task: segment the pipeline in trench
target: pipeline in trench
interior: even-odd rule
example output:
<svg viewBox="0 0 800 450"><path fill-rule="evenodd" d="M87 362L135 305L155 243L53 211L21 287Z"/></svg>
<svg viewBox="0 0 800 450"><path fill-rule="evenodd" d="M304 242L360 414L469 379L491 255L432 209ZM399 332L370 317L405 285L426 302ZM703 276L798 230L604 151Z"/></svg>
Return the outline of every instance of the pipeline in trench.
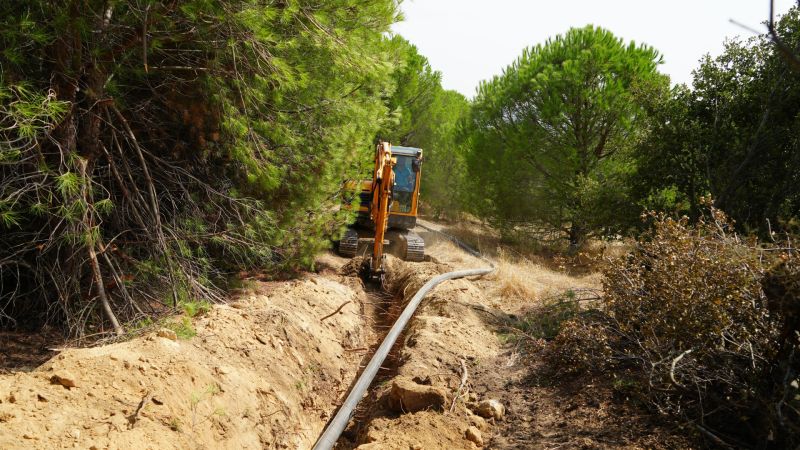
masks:
<svg viewBox="0 0 800 450"><path fill-rule="evenodd" d="M476 251L457 239L426 226L422 226L428 230L439 233L455 243L467 252L479 257L488 263L486 267L448 272L432 278L420 288L403 309L392 326L384 337L380 345L351 388L347 396L335 415L329 422L313 448L317 450L329 450L333 448L346 428L359 403L367 392L373 381L419 306L425 296L437 286L445 281L472 276L481 276L491 273L495 266Z"/></svg>

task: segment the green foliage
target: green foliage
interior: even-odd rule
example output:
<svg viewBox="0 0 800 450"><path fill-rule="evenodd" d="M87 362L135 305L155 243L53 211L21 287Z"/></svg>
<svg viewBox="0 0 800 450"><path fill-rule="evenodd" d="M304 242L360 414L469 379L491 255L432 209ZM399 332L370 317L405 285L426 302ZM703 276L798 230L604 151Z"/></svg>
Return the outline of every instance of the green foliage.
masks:
<svg viewBox="0 0 800 450"><path fill-rule="evenodd" d="M700 197L709 193L715 198L717 206L727 212L742 230L757 230L765 237L771 230L779 230L800 214L800 101L800 74L775 46L766 34L746 41L726 41L724 53L715 58L705 57L695 72L692 89L682 86L674 88L669 98L656 100L647 106L653 116L651 136L637 149L638 172L633 179L635 195L643 205L698 217ZM800 43L800 10L796 6L778 22L777 31L788 47L796 49Z"/></svg>
<svg viewBox="0 0 800 450"><path fill-rule="evenodd" d="M421 187L423 201L432 208L435 218L444 215L453 217L456 213L465 209L463 194L467 186L466 147L458 138L458 126L469 115L469 103L459 92L439 88L436 91L430 106L417 120L418 124L417 138L421 147L426 150L424 180Z"/></svg>
<svg viewBox="0 0 800 450"><path fill-rule="evenodd" d="M575 317L579 314L581 309L579 304L573 291L566 291L565 293L550 300L528 313L513 325L514 328L533 338L551 340L555 338L559 333L564 323Z"/></svg>
<svg viewBox="0 0 800 450"><path fill-rule="evenodd" d="M191 318L208 313L211 309L211 305L209 302L201 300L196 300L192 301L187 301L182 303L182 307L184 312L187 316Z"/></svg>
<svg viewBox="0 0 800 450"><path fill-rule="evenodd" d="M19 225L19 214L9 209L3 209L1 204L0 207L0 223L6 228L11 228Z"/></svg>
<svg viewBox="0 0 800 450"><path fill-rule="evenodd" d="M390 112L378 136L395 144L423 148L425 161L421 185L421 198L424 205L432 207L435 217L444 214L453 215L463 208L461 198L466 172L463 147L456 139L458 123L468 115L469 103L460 93L443 89L441 85L441 73L432 69L427 59L418 53L417 48L401 37L395 35L388 43L399 63L392 74L396 90L385 100Z"/></svg>
<svg viewBox="0 0 800 450"><path fill-rule="evenodd" d="M392 72L395 89L386 101L389 112L384 128L379 131L379 136L397 145L420 145L419 128L428 125L421 119L436 101L437 94L441 93L441 73L432 69L426 57L419 54L417 48L400 36L393 36L391 40L387 42L388 47L394 54L394 59L400 63Z"/></svg>
<svg viewBox="0 0 800 450"><path fill-rule="evenodd" d="M168 321L165 323L165 327L175 332L178 338L186 340L196 337L197 333L193 326L189 317L184 316L179 319L180 320Z"/></svg>
<svg viewBox="0 0 800 450"><path fill-rule="evenodd" d="M371 144L389 111L387 100L395 90L395 46L386 35L399 14L396 0L354 0L270 2L261 0L109 2L93 0L82 2L3 2L0 6L0 192L0 227L16 231L0 234L0 324L14 324L16 319L51 320L80 333L85 326L108 329L95 314L86 322L86 303L95 299L94 284L82 282L92 276L87 247L95 247L102 279L113 285L124 279L125 290L108 289L113 310L124 320L152 305L129 303L160 301L168 309L186 299L219 299L217 285L232 273L253 268L274 272L312 266L315 254L348 222L349 212L339 210L341 181L357 177L369 157Z"/></svg>
<svg viewBox="0 0 800 450"><path fill-rule="evenodd" d="M525 223L567 230L574 249L581 245L588 234L598 231L621 231L636 214L625 212L632 207L624 181L634 167L630 152L646 132L644 98L663 93L668 80L656 70L662 59L654 49L643 45L627 44L604 29L588 26L580 29L575 28L540 45L524 50L522 56L499 76L481 84L464 136L470 147L468 162L472 184L471 208L477 213L492 220L503 232Z"/></svg>
<svg viewBox="0 0 800 450"><path fill-rule="evenodd" d="M80 181L76 174L70 172L66 172L56 177L56 188L65 199L76 196L80 187Z"/></svg>

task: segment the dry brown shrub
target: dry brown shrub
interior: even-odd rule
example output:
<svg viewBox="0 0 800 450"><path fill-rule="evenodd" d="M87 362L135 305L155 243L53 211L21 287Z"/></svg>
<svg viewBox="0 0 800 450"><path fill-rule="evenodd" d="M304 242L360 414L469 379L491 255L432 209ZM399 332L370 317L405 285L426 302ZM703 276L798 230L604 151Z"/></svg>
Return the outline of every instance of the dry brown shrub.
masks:
<svg viewBox="0 0 800 450"><path fill-rule="evenodd" d="M745 241L736 235L723 212L712 209L709 217L690 227L686 218L679 220L653 215L654 225L651 233L640 241L628 256L611 262L605 271L603 308L609 324L605 329L614 347L614 360L637 367L642 376L640 395L658 411L691 423L698 432L716 445L743 447L794 447L799 443L800 417L796 408L797 389L790 383L798 378L796 331L785 332L792 324L784 310L770 308L761 284L778 248L758 247L755 240ZM586 341L568 337L576 332L567 327L564 341L577 347L587 345Z"/></svg>
<svg viewBox="0 0 800 450"><path fill-rule="evenodd" d="M605 328L600 324L585 318L566 320L561 326L559 333L548 347L545 353L545 357L557 374L561 375L604 371L612 361L612 349L609 342L609 336Z"/></svg>

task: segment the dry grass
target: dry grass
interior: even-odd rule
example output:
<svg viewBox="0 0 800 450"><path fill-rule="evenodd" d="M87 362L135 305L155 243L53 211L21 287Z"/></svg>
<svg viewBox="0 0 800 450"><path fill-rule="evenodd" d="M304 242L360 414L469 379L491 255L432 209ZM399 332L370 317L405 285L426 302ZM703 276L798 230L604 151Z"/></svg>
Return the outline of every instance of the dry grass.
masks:
<svg viewBox="0 0 800 450"><path fill-rule="evenodd" d="M480 252L480 253L489 257L495 257L501 247L500 236L496 231L477 222L471 221L465 221L449 226L443 227L443 231L457 238Z"/></svg>
<svg viewBox="0 0 800 450"><path fill-rule="evenodd" d="M492 283L492 290L490 297L497 299L504 309L509 309L520 312L533 307L542 306L545 301L567 291L572 291L588 289L601 289L601 275L599 271L577 276L556 270L526 258L512 257L501 249L494 261L498 269L489 278Z"/></svg>
<svg viewBox="0 0 800 450"><path fill-rule="evenodd" d="M449 265L456 269L463 269L484 267L488 264L486 262L469 254L450 241L450 240L438 233L425 231L419 234L425 239L426 254L433 256L435 260Z"/></svg>
<svg viewBox="0 0 800 450"><path fill-rule="evenodd" d="M520 250L501 243L496 232L477 223L467 222L449 227L445 227L444 231L477 249L492 260L496 267L496 271L487 277L484 282L479 282L490 305L512 313L523 313L527 310L541 306L548 300L568 291L576 291L590 289L601 290L601 275L593 265L577 271L564 257L525 254ZM450 265L457 269L472 268L486 266L485 262L468 254L437 233L425 233L426 251L437 260ZM588 260L598 257L603 251L608 252L606 244L604 251L602 246L591 247L580 257ZM614 244L614 254L625 248L622 244Z"/></svg>
<svg viewBox="0 0 800 450"><path fill-rule="evenodd" d="M475 220L470 220L443 227L443 231L461 240L479 251L488 257L501 259L526 260L555 271L564 272L571 274L589 274L599 271L603 259L620 257L629 252L632 247L632 242L628 239L612 241L591 239L577 255L568 255L566 241L559 241L548 244L534 239L520 240L511 243L502 241L497 231Z"/></svg>

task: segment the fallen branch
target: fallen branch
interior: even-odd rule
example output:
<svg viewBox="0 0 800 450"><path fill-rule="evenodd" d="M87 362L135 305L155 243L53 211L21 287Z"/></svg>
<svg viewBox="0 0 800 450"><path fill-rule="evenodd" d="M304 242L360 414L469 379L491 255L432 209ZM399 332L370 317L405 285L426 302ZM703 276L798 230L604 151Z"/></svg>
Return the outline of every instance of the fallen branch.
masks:
<svg viewBox="0 0 800 450"><path fill-rule="evenodd" d="M677 363L681 360L687 355L694 350L690 349L685 351L673 360L671 364L670 377L673 383L678 386L683 387L683 385L676 380L675 375L675 370Z"/></svg>
<svg viewBox="0 0 800 450"><path fill-rule="evenodd" d="M117 335L123 335L124 331L116 317L111 307L106 291L99 263L95 249L97 242L92 236L92 230L93 224L91 218L92 212L87 208L83 221L86 231L87 250L90 264L92 271L94 283L96 285L97 293L104 311L107 317L112 324ZM78 166L81 176L84 180L88 179L87 168L87 161L81 158L78 162ZM89 198L85 184L81 193L83 202L89 204Z"/></svg>
<svg viewBox="0 0 800 450"><path fill-rule="evenodd" d="M731 449L736 448L729 444L722 439L718 436L699 424L695 424L695 426L701 433L707 437L713 442L722 448Z"/></svg>
<svg viewBox="0 0 800 450"><path fill-rule="evenodd" d="M138 419L140 413L146 405L152 398L152 394L148 391L143 397L136 409L128 418L129 424L128 428L131 429L134 427Z"/></svg>
<svg viewBox="0 0 800 450"><path fill-rule="evenodd" d="M123 335L124 331L117 319L109 303L102 277L102 276L94 247L94 242L87 246L87 247L95 284L97 288L97 293L105 313L107 317L111 322L117 335Z"/></svg>
<svg viewBox="0 0 800 450"><path fill-rule="evenodd" d="M325 316L320 319L320 323L327 319L335 315L341 311L344 306L345 306L352 301L348 300L342 304L333 312L328 315Z"/></svg>
<svg viewBox="0 0 800 450"><path fill-rule="evenodd" d="M468 372L466 364L464 359L461 359L460 361L462 369L461 381L458 389L457 390L450 407L450 412L453 412L457 401L460 398L462 390L463 390L467 382L468 378Z"/></svg>
<svg viewBox="0 0 800 450"><path fill-rule="evenodd" d="M344 351L347 352L353 352L366 351L370 350L366 347L360 347L356 348L344 348Z"/></svg>

